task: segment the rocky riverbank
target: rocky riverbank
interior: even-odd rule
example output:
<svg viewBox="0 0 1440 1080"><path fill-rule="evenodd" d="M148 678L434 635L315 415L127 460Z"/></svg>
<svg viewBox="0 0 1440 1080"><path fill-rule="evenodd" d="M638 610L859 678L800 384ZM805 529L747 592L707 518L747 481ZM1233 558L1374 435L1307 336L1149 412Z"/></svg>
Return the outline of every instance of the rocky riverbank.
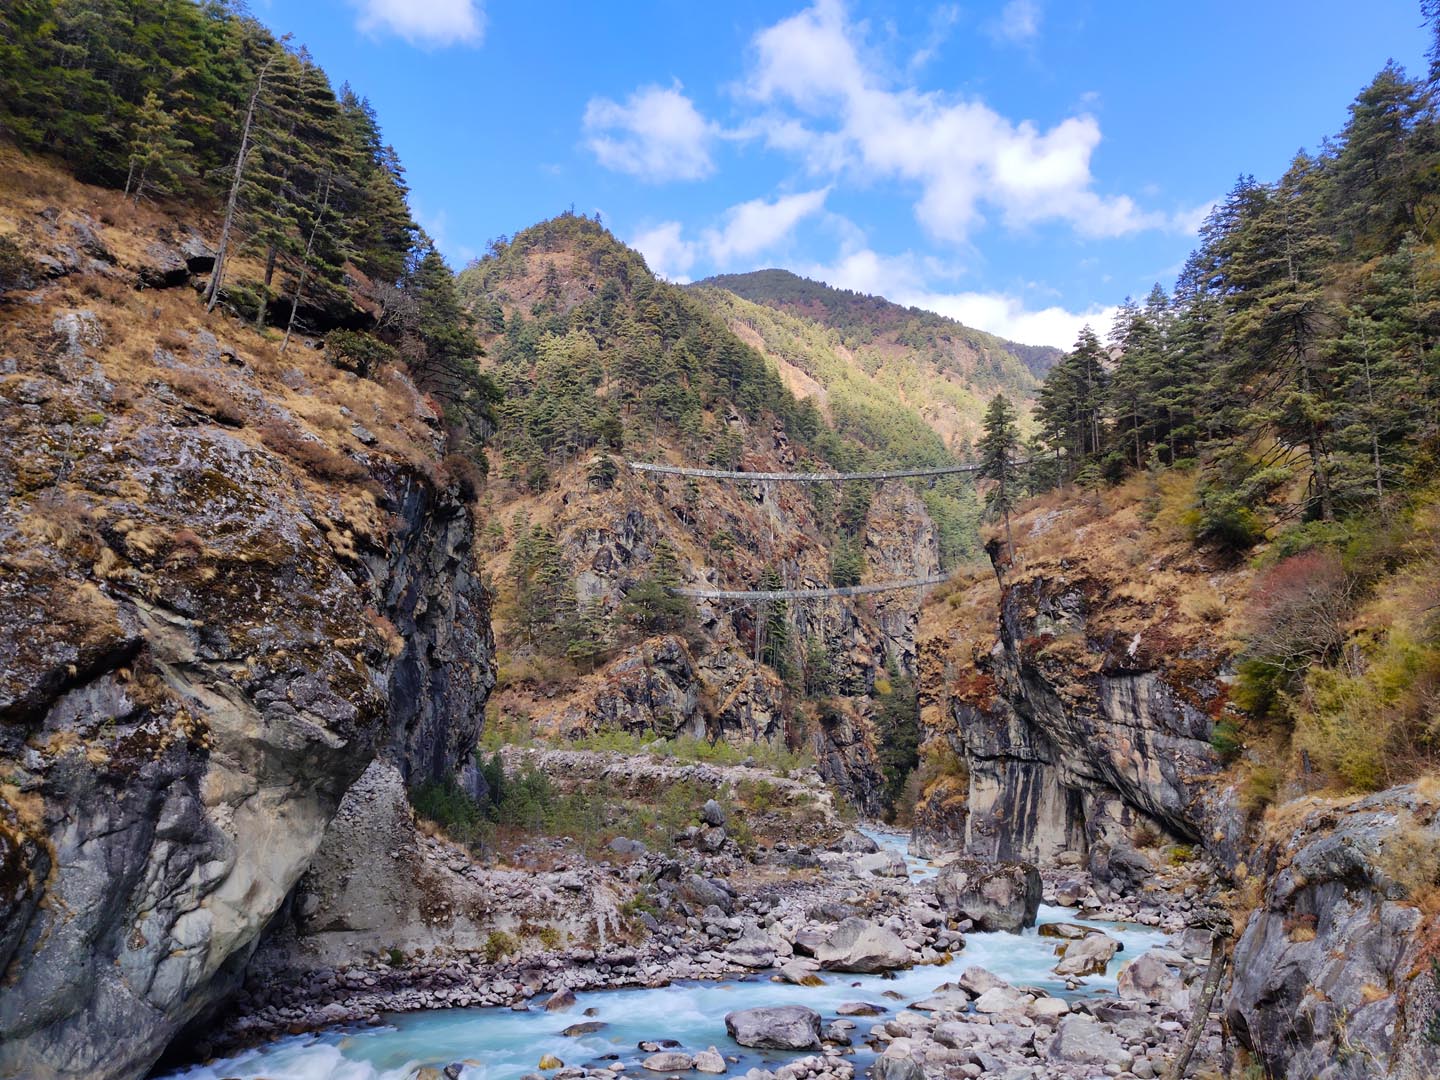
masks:
<svg viewBox="0 0 1440 1080"><path fill-rule="evenodd" d="M779 983L788 987L816 1037L784 1045L817 1054L759 1071L783 1080L812 1076L848 1080L858 1065L884 1080L925 1076L1089 1077L1097 1067L1111 1076L1153 1078L1178 1048L1210 953L1205 865L1169 870L1144 890L1118 897L1072 868L1041 876L1022 866L1038 887L1000 893L964 859L918 881L899 852L858 831L845 832L823 846L778 842L742 849L720 804L710 801L667 851L652 851L636 840L617 838L601 858L585 859L572 839L535 841L509 853L506 861L487 866L441 838L416 834L423 873L456 873L490 900L487 924L501 927L473 949L437 945L405 953L380 947L364 961L314 964L292 931L273 937L257 955L234 1008L197 1049L219 1055L271 1038L341 1025L381 1025L388 1015L476 1007L540 1013L581 1011L588 994L631 987L681 995L692 981L733 980L737 1005ZM677 1074L715 1064L706 1045L666 1045L673 1033L659 1028L640 1041L654 1049L543 1070L546 1076ZM1008 939L1042 949L1054 967L1017 986L969 959L997 955ZM1171 937L1122 969L1115 984L1104 976L1121 945L1098 920L1155 928ZM1070 906L1078 922L1052 923L1021 938L979 930L976 912L1002 910L1017 925L1034 925L1041 902ZM583 1017L570 1024L553 1024L561 1035L581 1039L606 1025ZM742 1028L729 1031L739 1046L780 1046ZM1212 1020L1199 1053L1218 1058L1222 1048ZM747 1063L734 1052L716 1055L726 1071Z"/></svg>

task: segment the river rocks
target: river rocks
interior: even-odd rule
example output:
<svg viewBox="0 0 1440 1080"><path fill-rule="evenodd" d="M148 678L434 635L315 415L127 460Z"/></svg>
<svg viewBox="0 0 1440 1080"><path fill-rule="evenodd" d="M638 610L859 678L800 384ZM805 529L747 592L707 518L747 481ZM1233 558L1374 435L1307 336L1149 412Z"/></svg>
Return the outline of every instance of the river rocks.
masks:
<svg viewBox="0 0 1440 1080"><path fill-rule="evenodd" d="M1070 977L1104 974L1110 961L1121 947L1121 943L1103 933L1092 932L1077 940L1071 940L1061 945L1060 952L1062 958L1052 970L1058 975Z"/></svg>
<svg viewBox="0 0 1440 1080"><path fill-rule="evenodd" d="M880 850L879 844L870 837L856 830L850 830L845 833L840 840L831 846L832 851L850 854L872 854Z"/></svg>
<svg viewBox="0 0 1440 1080"><path fill-rule="evenodd" d="M964 968L954 982L957 987L977 997L986 991L996 987L1008 987L1009 984L984 968L976 966Z"/></svg>
<svg viewBox="0 0 1440 1080"><path fill-rule="evenodd" d="M1120 970L1117 981L1119 996L1123 999L1161 1003L1178 1012L1186 1011L1190 1005L1189 989L1178 968L1167 963L1152 951L1143 954Z"/></svg>
<svg viewBox="0 0 1440 1080"><path fill-rule="evenodd" d="M903 1050L897 1051L893 1044L874 1064L871 1075L877 1080L924 1080L924 1068L907 1052Z"/></svg>
<svg viewBox="0 0 1440 1080"><path fill-rule="evenodd" d="M908 871L904 858L898 852L889 849L858 857L854 862L855 870L860 873L884 877L903 878L908 877Z"/></svg>
<svg viewBox="0 0 1440 1080"><path fill-rule="evenodd" d="M1133 1059L1117 1036L1112 1032L1107 1030L1093 1017L1082 1014L1065 1017L1060 1023L1055 1036L1047 1047L1046 1056L1048 1061L1057 1063L1091 1065L1119 1064L1124 1069Z"/></svg>
<svg viewBox="0 0 1440 1080"><path fill-rule="evenodd" d="M683 879L677 891L680 898L701 910L714 905L727 915L734 911L732 894L719 883L697 874L693 873Z"/></svg>
<svg viewBox="0 0 1440 1080"><path fill-rule="evenodd" d="M724 1058L713 1045L706 1050L699 1053L694 1056L694 1069L699 1072L713 1074L723 1074L727 1072L727 1064Z"/></svg>
<svg viewBox="0 0 1440 1080"><path fill-rule="evenodd" d="M1028 863L990 863L973 859L960 859L943 868L935 880L935 891L941 907L950 917L970 919L978 931L1015 931L1035 924L1042 891L1042 883L1037 867Z"/></svg>
<svg viewBox="0 0 1440 1080"><path fill-rule="evenodd" d="M565 1037L581 1037L598 1032L608 1027L608 1023L597 1021L586 1021L571 1025L562 1030L560 1034Z"/></svg>
<svg viewBox="0 0 1440 1080"><path fill-rule="evenodd" d="M981 1014L1016 1014L1023 1015L1027 1010L1027 1006L1034 1000L1034 996L1009 986L995 986L983 992L974 1002L974 1010Z"/></svg>
<svg viewBox="0 0 1440 1080"><path fill-rule="evenodd" d="M815 950L815 957L825 969L839 971L865 973L884 971L908 965L911 961L911 951L894 932L859 918L849 918L842 921L823 943Z"/></svg>
<svg viewBox="0 0 1440 1080"><path fill-rule="evenodd" d="M1038 936L1070 940L1078 940L1097 932L1096 928L1071 923L1058 922L1042 924L1037 929Z"/></svg>
<svg viewBox="0 0 1440 1080"><path fill-rule="evenodd" d="M574 992L568 988L564 988L553 993L544 1003L543 1007L545 1011L550 1012L564 1011L574 1007L577 1002Z"/></svg>
<svg viewBox="0 0 1440 1080"><path fill-rule="evenodd" d="M694 1065L694 1058L688 1054L672 1051L663 1051L648 1056L642 1060L642 1067L648 1071L657 1072L671 1072L690 1071Z"/></svg>
<svg viewBox="0 0 1440 1080"><path fill-rule="evenodd" d="M823 985L823 981L816 973L819 968L819 964L812 960L802 958L792 960L780 966L779 972L784 981L797 985L806 986L816 986Z"/></svg>
<svg viewBox="0 0 1440 1080"><path fill-rule="evenodd" d="M776 956L774 944L769 936L760 931L753 923L748 923L740 938L731 943L726 950L726 957L740 966L752 968L769 968L774 964Z"/></svg>
<svg viewBox="0 0 1440 1080"><path fill-rule="evenodd" d="M539 1060L537 1067L543 1071L552 1071L564 1068L564 1061L555 1056L550 1054L543 1054Z"/></svg>
<svg viewBox="0 0 1440 1080"><path fill-rule="evenodd" d="M919 1011L934 1012L962 1012L967 1008L971 999L970 994L957 989L935 994L930 997L912 1003L909 1008Z"/></svg>
<svg viewBox="0 0 1440 1080"><path fill-rule="evenodd" d="M753 1048L778 1049L807 1049L819 1046L821 1017L817 1012L802 1006L791 1005L747 1009L729 1013L724 1017L728 1034L740 1045Z"/></svg>

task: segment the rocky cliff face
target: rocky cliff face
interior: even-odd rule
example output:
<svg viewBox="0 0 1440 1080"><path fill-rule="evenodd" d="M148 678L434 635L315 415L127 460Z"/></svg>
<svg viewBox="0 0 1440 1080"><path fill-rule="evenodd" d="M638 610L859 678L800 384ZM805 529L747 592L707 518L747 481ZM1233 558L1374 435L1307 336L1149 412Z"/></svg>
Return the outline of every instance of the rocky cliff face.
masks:
<svg viewBox="0 0 1440 1080"><path fill-rule="evenodd" d="M1046 556L1041 540L1051 530L1068 528L1053 515L1020 530L1021 563L1006 569L1003 592L982 580L970 586L999 607L995 628L977 642L941 628L929 641L936 653L928 662L926 711L930 737L944 741L963 761L968 778L968 797L950 802L958 819L948 823L922 813L923 831L963 832L965 851L989 857L1053 862L1066 855L1084 860L1100 880L1127 884L1144 878L1150 860L1137 849L1137 839L1203 840L1233 855L1242 820L1212 782L1220 764L1209 743L1212 724L1224 708L1223 651L1214 628L1184 615L1177 604L1180 588L1128 589L1118 570L1105 564L1109 554L1084 541L1056 556ZM1164 552L1147 569L1154 582L1192 570L1178 564L1180 552Z"/></svg>
<svg viewBox="0 0 1440 1080"><path fill-rule="evenodd" d="M1133 503L1118 495L1103 512L1077 502L1033 510L1015 522L1020 559L1002 567L1003 588L990 573L976 573L925 611L922 635L922 720L931 779L915 809L914 849L932 856L948 850L999 858L1089 866L1099 894L1146 889L1165 856L1203 856L1218 874L1237 932L1223 1006L1239 1048L1269 1076L1286 1078L1428 1077L1437 1074L1437 930L1435 903L1440 842L1433 782L1391 789L1365 798L1298 798L1260 813L1242 808L1236 774L1211 748L1212 725L1226 715L1227 649L1251 586L1245 568L1221 565L1137 519Z"/></svg>
<svg viewBox="0 0 1440 1080"><path fill-rule="evenodd" d="M802 715L792 688L768 665L755 659L755 604L700 600L695 634L658 636L621 648L598 671L558 684L538 679L512 686L499 698L502 712L524 714L538 731L571 738L597 731L622 731L665 738L687 735L743 743L781 742L814 754L827 778L868 812L879 812L881 784L869 698L891 662L907 673L917 672L918 603L914 594L897 593L859 601L831 600L788 604L787 615L798 655L812 641L825 650L835 701L814 715ZM703 498L693 498L679 478L643 479L625 471L608 490L572 489L563 477L564 494L548 519L575 574L579 597L616 618L627 590L648 572L658 545L664 541L677 553L687 586L719 589L757 582L764 566L776 566L789 588L817 588L829 585L829 556L806 494L795 485L714 486ZM939 570L933 527L913 491L901 487L877 490L863 539L869 578L877 580L926 576ZM718 536L754 538L717 552L709 542ZM532 500L514 502L538 519L552 508ZM510 557L507 550L492 557L490 570L503 577ZM776 458L755 455L752 467L783 467Z"/></svg>
<svg viewBox="0 0 1440 1080"><path fill-rule="evenodd" d="M1440 862L1440 802L1410 786L1328 806L1309 799L1259 847L1254 873L1263 875L1263 895L1236 946L1227 1013L1233 1031L1270 1075L1288 1080L1378 1077L1415 1078L1440 1075L1440 1042L1435 1037L1440 1018L1440 980L1430 965L1440 948L1435 900Z"/></svg>
<svg viewBox="0 0 1440 1080"><path fill-rule="evenodd" d="M436 776L464 768L493 678L486 595L473 569L471 513L436 476L440 449L434 416L397 373L366 380L332 369L312 346L281 357L267 340L201 314L192 297L133 287L153 283L123 253L146 248L143 213L139 235L53 214L36 242L84 227L92 255L87 264L49 253L58 280L0 311L0 802L0 1075L37 1079L140 1077L185 1022L232 987L259 934L308 865L341 798L381 747L405 776ZM29 206L6 206L25 231Z"/></svg>

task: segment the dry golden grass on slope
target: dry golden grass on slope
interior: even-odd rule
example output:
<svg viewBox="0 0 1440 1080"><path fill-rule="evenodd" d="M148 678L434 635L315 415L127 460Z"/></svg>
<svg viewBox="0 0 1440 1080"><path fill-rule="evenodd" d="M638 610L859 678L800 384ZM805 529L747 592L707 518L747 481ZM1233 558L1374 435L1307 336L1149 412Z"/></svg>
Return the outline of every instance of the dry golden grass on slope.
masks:
<svg viewBox="0 0 1440 1080"><path fill-rule="evenodd" d="M1092 652L1094 641L1124 642L1139 663L1201 651L1213 657L1210 667L1234 652L1252 572L1196 549L1180 522L1193 497L1193 477L1177 473L1136 476L1113 488L1083 493L1066 488L1029 500L1010 522L1016 547L1014 563L1004 569L1005 581L1029 605L1038 589L1048 593L1073 587L1085 599L1085 635L1059 634L1036 644L1044 660L1070 662L1088 671L1106 660L1105 654ZM983 699L988 690L975 668L975 659L989 652L995 643L1000 591L992 567L982 564L960 569L947 585L931 592L922 615L921 637L942 659L932 678L944 678L958 693ZM991 533L1003 540L1002 530L992 526Z"/></svg>
<svg viewBox="0 0 1440 1080"><path fill-rule="evenodd" d="M378 455L433 473L437 454L434 411L399 370L382 371L373 379L358 378L327 363L323 352L297 339L282 355L277 330L261 332L220 312L207 314L191 288L137 290L136 269L145 262L147 247L193 225L213 236L214 222L197 221L190 209L181 221L159 206L135 206L117 192L88 186L37 159L0 148L0 233L15 236L30 249L51 242L37 227L38 215L49 207L64 207L57 222L61 235L82 211L116 262L108 273L76 273L38 289L39 304L9 302L0 312L0 351L23 358L44 355L55 347L52 323L57 311L90 310L104 328L104 343L89 352L116 387L114 414L95 418L110 438L125 438L130 426L124 413L157 386L167 387L185 408L234 429L237 437L291 457L322 487L359 482L367 470L353 462L356 455ZM351 496L347 510L380 524L362 492ZM367 448L350 429L358 422L373 434L375 443ZM236 280L259 270L242 258L232 265ZM206 332L218 340L218 350L202 350L199 337Z"/></svg>

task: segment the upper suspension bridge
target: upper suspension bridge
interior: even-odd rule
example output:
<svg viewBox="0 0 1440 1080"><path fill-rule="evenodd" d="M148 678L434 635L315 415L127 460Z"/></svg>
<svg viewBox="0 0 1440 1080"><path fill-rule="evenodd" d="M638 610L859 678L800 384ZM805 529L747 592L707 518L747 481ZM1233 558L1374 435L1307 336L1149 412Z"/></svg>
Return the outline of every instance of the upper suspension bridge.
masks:
<svg viewBox="0 0 1440 1080"><path fill-rule="evenodd" d="M842 483L852 481L871 481L977 473L984 467L976 464L838 473L832 472L767 472L692 468L655 463L630 461L628 467L639 474L682 476L701 479L747 483ZM856 596L931 586L946 582L947 574L842 587L764 590L711 590L675 587L668 590L673 595L702 599L743 602L820 599ZM1011 463L1015 466L1030 464L1027 460Z"/></svg>

